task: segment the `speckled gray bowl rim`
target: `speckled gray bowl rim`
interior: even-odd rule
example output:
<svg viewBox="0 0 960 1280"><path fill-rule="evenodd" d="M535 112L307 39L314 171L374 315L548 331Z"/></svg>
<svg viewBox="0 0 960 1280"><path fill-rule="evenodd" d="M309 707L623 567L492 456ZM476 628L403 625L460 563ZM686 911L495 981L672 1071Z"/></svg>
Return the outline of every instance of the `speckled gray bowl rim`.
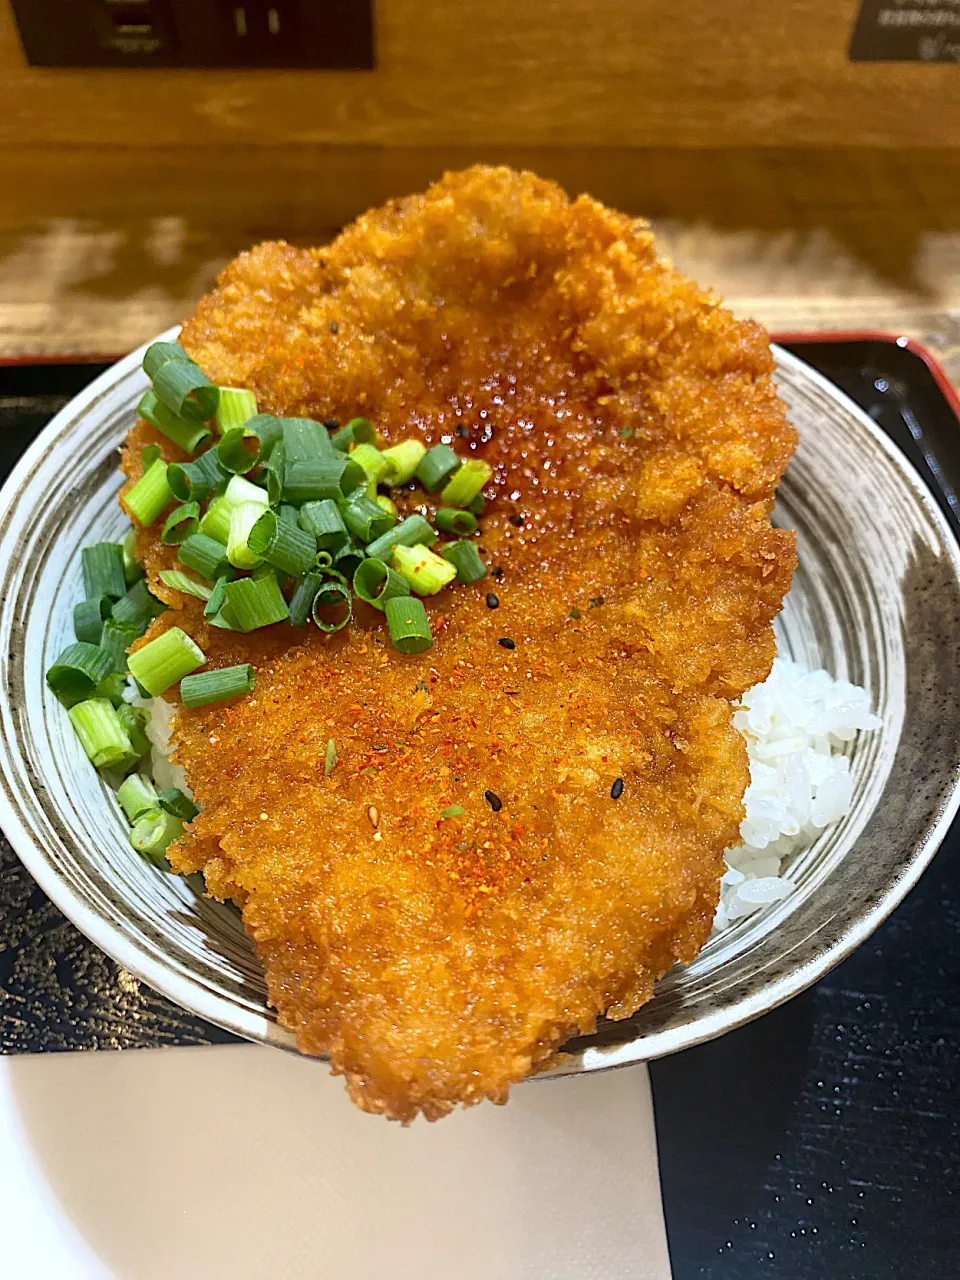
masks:
<svg viewBox="0 0 960 1280"><path fill-rule="evenodd" d="M782 1004L817 981L869 937L907 895L933 857L960 806L960 772L955 768L952 783L944 790L923 835L896 874L880 887L878 897L831 942L800 963L788 964L754 990L727 1000L718 1008L663 1030L640 1034L601 1048L574 1045L561 1063L537 1079L617 1067L660 1057L714 1038ZM83 902L47 859L44 848L11 799L6 776L0 776L0 827L43 892L94 943L139 978L177 1004L242 1037L294 1050L293 1037L261 1013L246 1009L157 963ZM950 528L925 485L904 456L856 405L796 356L774 346L778 366L801 377L871 434L875 447L886 455L937 534L940 554L948 558L953 581L960 583L960 550ZM16 555L16 547L9 545L8 530L21 486L63 432L66 421L96 410L97 404L114 383L138 367L148 344L142 345L96 379L54 418L25 452L0 491L0 566ZM7 679L0 680L0 707L10 713L10 692ZM162 341L177 337L175 326L158 338Z"/></svg>

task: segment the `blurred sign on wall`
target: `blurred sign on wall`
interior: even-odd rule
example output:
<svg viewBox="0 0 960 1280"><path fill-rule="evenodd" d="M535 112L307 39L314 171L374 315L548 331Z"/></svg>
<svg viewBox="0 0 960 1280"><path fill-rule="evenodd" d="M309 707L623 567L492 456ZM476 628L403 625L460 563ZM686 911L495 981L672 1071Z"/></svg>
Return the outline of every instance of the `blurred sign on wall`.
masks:
<svg viewBox="0 0 960 1280"><path fill-rule="evenodd" d="M852 61L887 61L960 62L960 0L863 0L850 44L849 56Z"/></svg>

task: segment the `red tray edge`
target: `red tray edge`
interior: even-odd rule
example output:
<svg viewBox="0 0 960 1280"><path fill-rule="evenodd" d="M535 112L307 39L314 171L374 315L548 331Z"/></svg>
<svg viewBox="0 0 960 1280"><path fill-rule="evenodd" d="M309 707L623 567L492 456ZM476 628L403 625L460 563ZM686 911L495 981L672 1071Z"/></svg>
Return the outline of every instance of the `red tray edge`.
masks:
<svg viewBox="0 0 960 1280"><path fill-rule="evenodd" d="M777 343L795 343L877 341L889 343L910 351L922 360L955 415L960 419L960 395L936 357L926 346L907 336L880 330L850 330L828 331L813 331L779 332L771 335L771 341Z"/></svg>

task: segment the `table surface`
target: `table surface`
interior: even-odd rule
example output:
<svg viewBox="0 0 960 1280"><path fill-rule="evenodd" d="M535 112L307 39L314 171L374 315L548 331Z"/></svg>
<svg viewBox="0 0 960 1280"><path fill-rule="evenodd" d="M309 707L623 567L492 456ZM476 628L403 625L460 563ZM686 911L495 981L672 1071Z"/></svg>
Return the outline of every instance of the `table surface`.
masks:
<svg viewBox="0 0 960 1280"><path fill-rule="evenodd" d="M765 1275L790 1280L940 1280L960 1273L960 1212L955 1189L960 1133L960 894L960 841L947 844L909 898L869 942L812 990L750 1026L652 1067L666 1217L676 1280L752 1280ZM718 290L733 308L779 330L887 330L920 340L938 355L955 384L960 383L960 155L953 153L784 152L651 154L608 191L589 183L603 197L653 217L662 245L681 267ZM269 209L257 181L236 192L223 218L214 218L192 188L184 191L181 208L158 215L116 194L122 174L99 173L103 189L86 217L57 217L65 188L88 191L77 173L90 158L61 156L54 184L25 171L18 201L0 202L0 357L124 351L187 314L222 262L246 243L277 234L305 244L324 239L310 213L310 175L299 152L277 168ZM0 847L0 1030L0 1050L30 1051L228 1038L199 1021L188 1020L83 941L22 872L6 845ZM399 177L384 176L400 191L420 185L419 158ZM151 189L147 164L139 191Z"/></svg>
<svg viewBox="0 0 960 1280"><path fill-rule="evenodd" d="M952 835L916 889L878 933L824 980L780 1010L718 1040L651 1066L666 1219L675 1279L748 1280L760 1275L795 1280L948 1277L956 1274L960 1240L955 1172L960 1132L960 1011L957 1000L960 971L960 831ZM231 1036L176 1009L92 946L50 905L0 836L0 1052L40 1052L226 1042ZM96 371L90 367L53 365L0 369L0 470L7 470L20 448L62 401ZM848 369L852 389L860 366L836 347L816 348L819 366ZM956 426L948 413L928 402L923 425L949 430Z"/></svg>

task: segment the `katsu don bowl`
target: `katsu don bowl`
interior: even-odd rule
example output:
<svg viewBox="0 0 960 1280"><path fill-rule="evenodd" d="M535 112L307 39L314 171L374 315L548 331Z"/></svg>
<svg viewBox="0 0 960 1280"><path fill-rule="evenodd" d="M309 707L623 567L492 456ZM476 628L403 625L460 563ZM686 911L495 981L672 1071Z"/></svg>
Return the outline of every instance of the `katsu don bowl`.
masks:
<svg viewBox="0 0 960 1280"><path fill-rule="evenodd" d="M866 938L907 893L938 846L957 808L960 734L960 683L956 679L956 638L960 607L960 560L951 532L919 478L869 419L797 358L774 348L776 386L800 442L778 490L772 526L795 532L798 568L774 626L778 654L866 689L880 726L845 742L853 795L845 813L791 860L783 875L791 891L712 935L689 963L663 964L653 998L611 1010L590 1034L558 1038L564 1052L536 1064L541 1074L589 1071L657 1057L711 1038L767 1010L807 987ZM105 373L55 418L27 453L4 488L0 516L0 825L40 886L85 934L123 965L179 1005L248 1039L296 1050L297 1036L281 1022L238 907L206 895L199 875L173 875L134 854L113 790L94 771L43 675L73 638L73 607L82 596L80 551L91 544L120 542L130 523L117 501L123 481L117 455L147 387L142 348ZM390 837L377 808L341 856L377 859L379 851L363 841ZM420 1110L432 1119L449 1109L448 1101L405 1105L392 1097L367 1106L405 1120ZM476 775L477 803L499 815L502 799ZM320 693L333 713L361 718L361 709L339 708L335 678ZM623 776L611 783L597 764L609 804L622 804ZM578 909L573 900L550 906L558 930ZM525 671L510 671L508 695L521 697ZM708 930L714 901L697 924L697 950ZM460 803L448 805L438 818L457 821L465 811ZM456 1101L502 1100L492 1088ZM298 1047L323 1056L323 1044L309 1036ZM502 640L498 659L510 664L515 646ZM614 876L602 892L614 899L619 890ZM439 648L446 636L442 621L434 641Z"/></svg>

